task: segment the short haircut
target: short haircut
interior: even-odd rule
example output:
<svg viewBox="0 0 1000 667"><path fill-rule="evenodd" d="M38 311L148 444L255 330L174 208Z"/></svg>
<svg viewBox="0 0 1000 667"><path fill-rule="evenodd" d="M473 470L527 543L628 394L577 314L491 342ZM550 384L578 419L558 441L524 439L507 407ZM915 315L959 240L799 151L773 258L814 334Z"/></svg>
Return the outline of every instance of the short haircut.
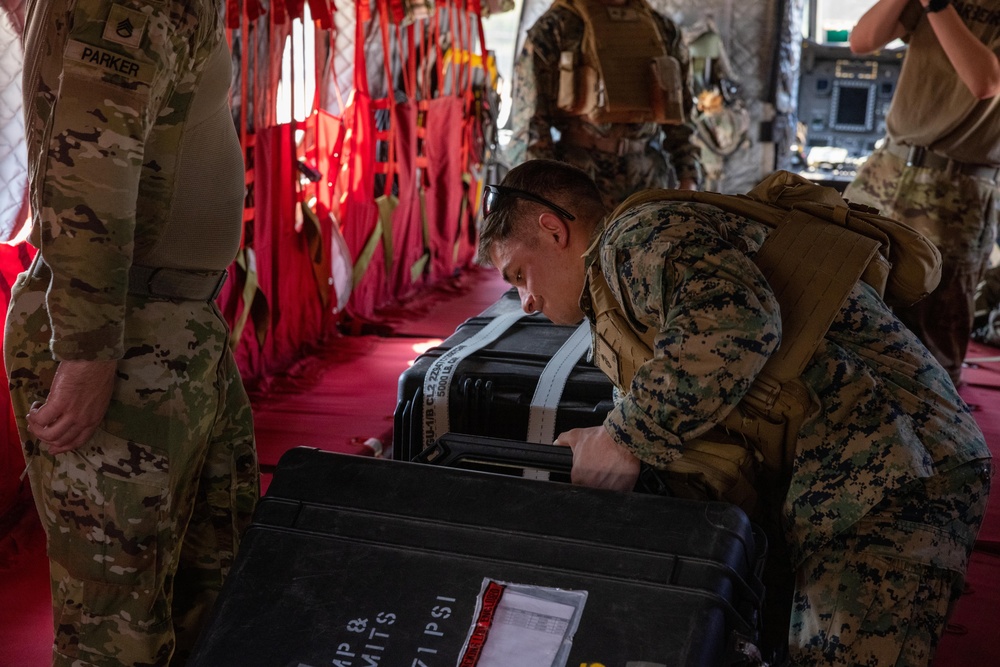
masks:
<svg viewBox="0 0 1000 667"><path fill-rule="evenodd" d="M538 159L526 161L510 170L500 184L505 187L525 191L550 200L575 215L583 226L595 226L606 213L601 196L592 178L584 171L574 166L554 160ZM483 220L479 233L478 262L485 266L492 266L491 251L495 244L502 243L515 236L525 236L527 241L531 239L523 228L530 219L525 213L546 207L542 204L521 197L505 196L497 201L487 218Z"/></svg>

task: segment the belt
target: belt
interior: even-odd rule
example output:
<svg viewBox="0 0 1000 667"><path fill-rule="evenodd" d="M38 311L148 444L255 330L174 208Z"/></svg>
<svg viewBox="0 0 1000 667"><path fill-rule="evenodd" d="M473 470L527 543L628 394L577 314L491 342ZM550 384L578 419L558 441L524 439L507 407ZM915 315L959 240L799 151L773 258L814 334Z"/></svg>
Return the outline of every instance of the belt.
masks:
<svg viewBox="0 0 1000 667"><path fill-rule="evenodd" d="M1000 176L1000 167L978 164L959 162L922 146L903 145L887 139L885 148L889 153L905 161L907 167L920 167L957 172L973 177L994 181Z"/></svg>
<svg viewBox="0 0 1000 667"><path fill-rule="evenodd" d="M133 295L161 299L196 301L214 301L220 293L228 274L226 270L216 271L201 271L134 265L130 268L129 279L129 293Z"/></svg>
<svg viewBox="0 0 1000 667"><path fill-rule="evenodd" d="M569 127L561 139L572 145L587 150L595 150L620 156L644 152L650 140L606 137L599 136L581 128Z"/></svg>
<svg viewBox="0 0 1000 667"><path fill-rule="evenodd" d="M220 293L228 274L226 270L216 271L199 271L159 267L149 267L138 265L132 265L129 272L129 284L128 293L135 296L159 299L185 301L214 301ZM49 268L40 258L32 264L30 271L32 278L47 278L51 273Z"/></svg>

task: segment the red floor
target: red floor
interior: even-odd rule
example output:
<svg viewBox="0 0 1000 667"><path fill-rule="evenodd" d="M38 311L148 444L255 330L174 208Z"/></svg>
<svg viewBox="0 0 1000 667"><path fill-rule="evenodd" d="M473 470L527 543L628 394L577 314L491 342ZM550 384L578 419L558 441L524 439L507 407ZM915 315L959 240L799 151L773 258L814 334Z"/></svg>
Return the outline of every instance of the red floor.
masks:
<svg viewBox="0 0 1000 667"><path fill-rule="evenodd" d="M304 360L253 397L258 445L265 486L280 455L290 447L304 445L371 456L391 443L392 413L396 403L397 378L422 349L449 335L463 320L488 308L507 288L491 271L475 270L452 285L388 315L392 335L347 337L331 340L321 352ZM40 667L48 664L52 632L43 534L30 504L16 525L0 525L0 667ZM1000 664L991 640L1000 610L1000 493L995 493L970 567L967 591L960 602L939 651L935 667ZM975 411L995 455L1000 458L1000 350L974 345L962 393Z"/></svg>

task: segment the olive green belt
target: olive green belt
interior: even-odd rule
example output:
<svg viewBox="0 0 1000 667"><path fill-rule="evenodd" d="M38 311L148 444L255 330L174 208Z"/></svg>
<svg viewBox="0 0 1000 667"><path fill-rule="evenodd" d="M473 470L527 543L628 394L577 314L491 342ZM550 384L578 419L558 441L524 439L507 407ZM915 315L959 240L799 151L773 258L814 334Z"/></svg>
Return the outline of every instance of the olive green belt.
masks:
<svg viewBox="0 0 1000 667"><path fill-rule="evenodd" d="M157 299L185 301L213 301L220 293L228 274L226 270L216 271L200 271L160 267L149 267L138 265L132 265L129 272L129 284L128 293L135 296ZM32 278L48 278L51 273L49 268L38 256L29 270Z"/></svg>
<svg viewBox="0 0 1000 667"><path fill-rule="evenodd" d="M891 154L904 160L907 166L927 168L961 173L972 177L995 181L1000 175L1000 167L981 164L965 163L954 160L923 146L914 146L897 143L887 139L886 150Z"/></svg>

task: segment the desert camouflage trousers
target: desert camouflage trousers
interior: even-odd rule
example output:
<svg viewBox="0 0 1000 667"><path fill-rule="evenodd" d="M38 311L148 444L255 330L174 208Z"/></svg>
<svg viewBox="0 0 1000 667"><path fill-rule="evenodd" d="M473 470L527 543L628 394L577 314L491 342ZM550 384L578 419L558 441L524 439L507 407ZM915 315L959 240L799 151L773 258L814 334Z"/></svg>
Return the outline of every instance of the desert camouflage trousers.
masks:
<svg viewBox="0 0 1000 667"><path fill-rule="evenodd" d="M895 313L921 340L944 367L954 382L958 384L973 325L976 288L984 273L997 232L998 187L994 182L944 170L906 166L904 160L880 148L868 159L844 195L848 200L878 208L882 214L904 222L926 235L942 253L942 277L938 288L927 297L911 307L894 309Z"/></svg>
<svg viewBox="0 0 1000 667"><path fill-rule="evenodd" d="M129 297L125 333L125 357L119 362L112 403L95 437L77 450L52 457L26 430L25 416L33 402L45 400L57 366L49 350L50 327L44 301L47 279L32 278L23 273L13 290L5 337L5 357L14 407L36 505L47 535L55 634L53 666L179 665L184 662L232 564L240 536L248 523L260 491L250 405L228 346L228 329L214 304L203 302L176 303Z"/></svg>
<svg viewBox="0 0 1000 667"><path fill-rule="evenodd" d="M926 667L931 661L953 605L963 591L966 567L987 506L992 470L989 458L964 464L946 473L913 483L875 508L851 530L837 537L821 551L809 557L797 570L789 637L791 664L799 666Z"/></svg>

